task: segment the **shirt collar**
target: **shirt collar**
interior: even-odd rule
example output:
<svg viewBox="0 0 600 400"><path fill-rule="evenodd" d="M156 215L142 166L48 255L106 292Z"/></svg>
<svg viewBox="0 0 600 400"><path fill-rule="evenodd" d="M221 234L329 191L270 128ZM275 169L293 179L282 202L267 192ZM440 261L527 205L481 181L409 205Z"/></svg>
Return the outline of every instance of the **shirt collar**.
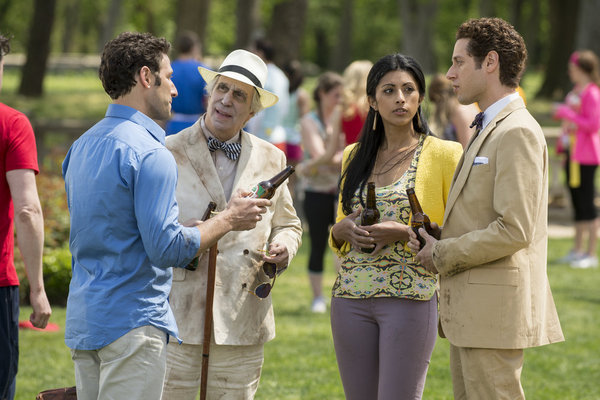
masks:
<svg viewBox="0 0 600 400"><path fill-rule="evenodd" d="M482 132L486 127L500 112L504 107L514 100L520 96L516 91L500 99L488 107L484 112L484 116L482 124Z"/></svg>
<svg viewBox="0 0 600 400"><path fill-rule="evenodd" d="M201 118L201 125L202 131L205 137L208 139L208 137L215 137L213 138L220 140L214 136L206 126L205 122L205 118L206 114ZM230 139L224 142L225 143L238 143L240 140L241 132L239 132Z"/></svg>
<svg viewBox="0 0 600 400"><path fill-rule="evenodd" d="M108 106L105 116L110 117L121 118L130 120L145 128L157 141L164 145L165 143L165 132L163 128L158 125L155 121L137 109L127 106L113 103Z"/></svg>

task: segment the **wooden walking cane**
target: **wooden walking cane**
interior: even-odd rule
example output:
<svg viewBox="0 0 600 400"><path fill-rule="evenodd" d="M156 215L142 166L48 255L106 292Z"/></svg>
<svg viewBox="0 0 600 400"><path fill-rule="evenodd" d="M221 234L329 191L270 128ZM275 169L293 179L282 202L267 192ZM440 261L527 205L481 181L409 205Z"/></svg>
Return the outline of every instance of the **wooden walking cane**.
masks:
<svg viewBox="0 0 600 400"><path fill-rule="evenodd" d="M200 390L200 400L206 400L207 390L208 363L209 361L210 343L212 330L213 308L216 269L217 251L217 242L209 248L209 258L207 276L205 314L203 340L202 359L201 381ZM215 209L216 205L214 202L210 202L207 211L208 216Z"/></svg>

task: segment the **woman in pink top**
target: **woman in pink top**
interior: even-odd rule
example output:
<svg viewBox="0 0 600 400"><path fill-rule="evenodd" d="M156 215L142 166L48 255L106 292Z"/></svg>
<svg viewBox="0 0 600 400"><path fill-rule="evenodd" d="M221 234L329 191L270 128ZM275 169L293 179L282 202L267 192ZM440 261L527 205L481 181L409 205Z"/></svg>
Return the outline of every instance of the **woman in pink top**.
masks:
<svg viewBox="0 0 600 400"><path fill-rule="evenodd" d="M554 117L563 120L563 140L559 140L559 150L563 147L567 156L566 173L575 213L575 241L573 250L560 261L571 263L571 267L582 268L596 267L598 263L596 252L597 230L597 215L594 203L595 189L594 182L595 172L600 161L600 86L599 62L597 57L592 51L586 50L573 52L570 58L568 68L569 76L574 86L573 90L568 94L565 103L557 107ZM587 249L583 249L584 236L587 236Z"/></svg>

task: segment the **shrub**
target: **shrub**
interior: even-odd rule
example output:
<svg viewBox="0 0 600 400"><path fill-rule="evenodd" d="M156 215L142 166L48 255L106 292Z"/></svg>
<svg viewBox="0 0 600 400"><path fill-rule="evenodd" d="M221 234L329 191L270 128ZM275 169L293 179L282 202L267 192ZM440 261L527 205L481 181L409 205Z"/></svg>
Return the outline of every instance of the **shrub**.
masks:
<svg viewBox="0 0 600 400"><path fill-rule="evenodd" d="M45 159L42 172L36 178L37 186L44 217L45 247L50 249L62 247L68 242L70 223L65 191L64 186L64 182L60 173L60 159L64 154L60 154L52 153Z"/></svg>
<svg viewBox="0 0 600 400"><path fill-rule="evenodd" d="M43 270L45 290L48 298L52 306L65 306L67 300L70 282L72 274L71 261L71 254L67 245L60 248L52 249L45 249L45 253L43 257ZM23 270L23 277L20 277L21 283L20 289L21 303L30 304L29 297L29 292L30 288L29 281L25 278L25 274Z"/></svg>

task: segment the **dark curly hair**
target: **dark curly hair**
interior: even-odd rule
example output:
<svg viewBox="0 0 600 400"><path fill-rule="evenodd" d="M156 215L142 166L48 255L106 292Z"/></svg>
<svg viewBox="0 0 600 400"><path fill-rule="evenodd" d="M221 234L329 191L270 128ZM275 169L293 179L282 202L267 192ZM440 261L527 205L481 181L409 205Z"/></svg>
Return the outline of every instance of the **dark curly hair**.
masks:
<svg viewBox="0 0 600 400"><path fill-rule="evenodd" d="M385 133L381 117L370 107L357 144L348 157L350 161L342 174L343 186L341 192L341 201L344 214L348 216L352 211L352 200L357 190L360 201L363 208L363 193L368 180L373 170L378 151L383 144ZM377 86L382 78L388 73L394 71L404 71L410 74L417 84L419 94L421 98L425 98L426 88L425 77L421 66L413 57L397 53L384 56L373 65L367 77L366 93L371 99L375 99ZM421 106L419 106L412 121L415 132L424 135L428 135L430 131ZM377 118L376 129L372 129L375 117Z"/></svg>
<svg viewBox="0 0 600 400"><path fill-rule="evenodd" d="M99 76L106 92L113 100L129 93L136 83L135 77L143 66L147 66L157 78L156 85L159 86L161 82L158 76L162 56L169 53L170 44L165 38L158 38L149 33L125 32L108 42L104 46L99 69Z"/></svg>
<svg viewBox="0 0 600 400"><path fill-rule="evenodd" d="M463 23L458 29L456 35L456 39L469 39L469 43L467 49L468 54L472 56L480 67L484 59L490 51L494 51L498 53L499 57L500 71L499 77L502 84L511 88L516 88L519 84L522 75L524 71L527 58L527 50L523 39L513 26L504 20L499 18L480 18L478 19L471 19Z"/></svg>
<svg viewBox="0 0 600 400"><path fill-rule="evenodd" d="M2 60L4 56L10 52L10 39L2 35L0 35L0 61Z"/></svg>

